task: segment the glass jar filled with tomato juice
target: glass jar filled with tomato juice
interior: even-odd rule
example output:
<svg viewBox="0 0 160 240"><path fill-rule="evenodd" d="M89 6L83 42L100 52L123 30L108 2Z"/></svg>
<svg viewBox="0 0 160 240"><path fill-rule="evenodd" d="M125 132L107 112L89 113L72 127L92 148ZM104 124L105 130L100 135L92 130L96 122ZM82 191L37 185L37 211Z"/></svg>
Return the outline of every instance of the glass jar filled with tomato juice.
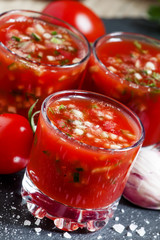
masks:
<svg viewBox="0 0 160 240"><path fill-rule="evenodd" d="M80 32L66 23L60 20L41 13L23 10L14 10L0 14L0 73L0 113L7 112L18 113L27 116L28 108L34 103L36 99L39 99L39 105L41 104L45 97L56 91L68 89L75 89L79 87L84 76L87 62L90 55L90 47L88 42Z"/></svg>
<svg viewBox="0 0 160 240"><path fill-rule="evenodd" d="M84 89L93 90L104 94L114 98L123 103L133 110L141 120L145 129L145 135L144 146L153 145L160 141L160 88L160 41L140 34L118 32L106 35L99 38L93 45L93 53L89 65L87 77L86 77Z"/></svg>
<svg viewBox="0 0 160 240"><path fill-rule="evenodd" d="M55 225L61 229L69 231L75 230L80 227L86 228L90 231L94 231L103 227L113 215L126 183L129 171L138 153L143 141L144 135L143 127L138 117L130 110L118 102L102 95L91 92L75 90L57 92L51 95L43 102L37 127L31 152L30 159L23 181L22 197L27 201L28 208L34 216L41 218L45 216L54 220Z"/></svg>

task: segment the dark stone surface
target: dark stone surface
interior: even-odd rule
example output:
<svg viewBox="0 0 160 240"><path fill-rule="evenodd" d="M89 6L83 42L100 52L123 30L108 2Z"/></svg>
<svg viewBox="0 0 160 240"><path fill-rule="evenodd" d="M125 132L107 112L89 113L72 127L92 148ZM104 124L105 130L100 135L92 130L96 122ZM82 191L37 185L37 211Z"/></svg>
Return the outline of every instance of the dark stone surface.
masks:
<svg viewBox="0 0 160 240"><path fill-rule="evenodd" d="M21 190L21 183L24 171L18 172L20 173L9 175L0 175L0 240L47 240L51 239L60 240L65 238L64 232L56 229L52 221L45 218L39 222L29 213L22 201L20 192ZM158 211L143 209L133 205L123 198L122 198L114 217L102 230L94 233L89 233L83 230L78 230L69 234L70 238L76 240L86 240L90 239L94 240L98 239L111 240L121 240L126 239L131 240L137 240L141 239L148 240L160 239L160 212ZM156 38L160 38L160 26L152 22L141 19L103 19L108 33L116 31L123 31L141 33ZM114 228L115 224L121 224L125 227L122 233L118 233ZM134 231L130 229L131 224L138 226ZM145 232L144 236L140 236L141 228L144 228Z"/></svg>

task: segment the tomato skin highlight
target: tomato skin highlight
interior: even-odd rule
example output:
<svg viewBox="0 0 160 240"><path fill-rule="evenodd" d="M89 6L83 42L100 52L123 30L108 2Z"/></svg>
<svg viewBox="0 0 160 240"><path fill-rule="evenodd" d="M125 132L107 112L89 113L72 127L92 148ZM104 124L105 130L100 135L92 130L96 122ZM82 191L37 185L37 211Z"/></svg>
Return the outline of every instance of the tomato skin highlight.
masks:
<svg viewBox="0 0 160 240"><path fill-rule="evenodd" d="M33 138L33 133L31 129L30 125L27 119L22 116L17 114L5 113L0 115L0 174L9 174L17 172L25 168L29 160L29 156Z"/></svg>
<svg viewBox="0 0 160 240"><path fill-rule="evenodd" d="M90 9L88 7L77 1L69 0L57 0L52 2L51 2L44 8L42 12L49 15L56 17L63 20L67 22L76 28L82 33L83 33L88 40L89 42L93 42L99 37L105 34L106 32L105 26L102 20Z"/></svg>

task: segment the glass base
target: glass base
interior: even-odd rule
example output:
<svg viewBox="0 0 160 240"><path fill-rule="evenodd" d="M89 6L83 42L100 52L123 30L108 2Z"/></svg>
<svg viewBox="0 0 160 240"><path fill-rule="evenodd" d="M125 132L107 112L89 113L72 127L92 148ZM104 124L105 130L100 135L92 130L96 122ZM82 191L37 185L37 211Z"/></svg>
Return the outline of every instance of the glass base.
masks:
<svg viewBox="0 0 160 240"><path fill-rule="evenodd" d="M93 232L98 230L105 226L108 223L109 219L113 217L114 212L117 208L119 201L119 199L110 205L104 208L100 209L83 209L71 207L58 202L48 197L39 190L33 183L26 172L23 179L22 184L22 196L24 200L27 205L29 211L36 217L41 219L45 217L53 220L56 227L62 230L67 231L73 231L79 228L85 228L89 231Z"/></svg>

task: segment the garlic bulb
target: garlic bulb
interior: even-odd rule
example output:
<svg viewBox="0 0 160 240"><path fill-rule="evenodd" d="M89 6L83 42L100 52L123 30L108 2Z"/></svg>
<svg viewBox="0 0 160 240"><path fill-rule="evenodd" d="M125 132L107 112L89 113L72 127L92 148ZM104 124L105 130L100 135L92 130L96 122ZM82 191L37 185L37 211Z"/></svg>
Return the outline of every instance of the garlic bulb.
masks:
<svg viewBox="0 0 160 240"><path fill-rule="evenodd" d="M158 148L160 144L153 147L143 147L140 152L136 160L132 169L131 170L127 183L125 187L123 195L126 199L135 204L142 207L152 209L160 209L160 151Z"/></svg>

